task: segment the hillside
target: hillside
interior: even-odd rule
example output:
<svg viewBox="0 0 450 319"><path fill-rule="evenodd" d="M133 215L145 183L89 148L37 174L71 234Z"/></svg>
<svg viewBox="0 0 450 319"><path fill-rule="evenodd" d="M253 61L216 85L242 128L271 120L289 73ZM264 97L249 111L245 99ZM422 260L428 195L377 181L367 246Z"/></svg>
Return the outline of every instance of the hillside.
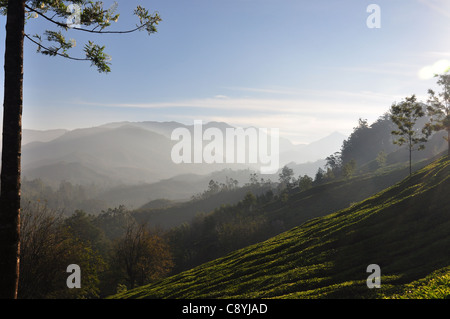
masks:
<svg viewBox="0 0 450 319"><path fill-rule="evenodd" d="M364 199L400 181L408 175L408 168L402 164L397 164L369 173L359 175L349 179L338 179L314 187L308 190L300 192L298 187L292 190L287 203L281 200L273 200L258 207L259 214L267 218L268 222L275 223L279 226L291 228L309 219L322 216L330 212L344 208L353 203ZM152 208L145 205L134 211L137 218L150 224L164 227L171 227L180 225L186 222L190 222L198 212L211 213L222 205L231 205L244 198L245 194L250 191L257 195L263 194L269 188L257 187L241 187L230 192L220 193L208 199L184 201L180 203L173 203L162 208ZM197 180L193 181L189 189L205 190L208 180L219 178L219 172L201 178L202 184L196 184ZM112 192L109 201L114 202L113 197L120 198L125 195L132 199L134 195L119 187L116 194ZM234 178L244 176L248 177L251 171L224 171ZM413 164L414 170L420 169L431 161L427 160ZM186 188L186 181L180 180L178 185L171 183L166 186L174 188L181 187ZM157 187L162 188L161 182L155 184L151 194L157 194Z"/></svg>
<svg viewBox="0 0 450 319"><path fill-rule="evenodd" d="M107 202L112 206L124 205L131 209L145 208L149 202L159 199L165 199L180 202L190 201L188 200L193 196L204 191L208 186L209 180L214 180L220 183L225 183L227 178L232 178L238 181L239 185L243 185L247 182L252 171L248 169L240 170L223 169L207 174L183 174L167 179L162 180L154 183L147 183L135 185L126 185L110 188L98 197L98 199Z"/></svg>
<svg viewBox="0 0 450 319"><path fill-rule="evenodd" d="M450 265L450 198L447 193L450 188L450 159L446 157L436 161L395 185L363 201L329 215L310 220L301 225L268 240L233 252L223 257L158 282L119 294L114 298L356 298L387 297L403 291L405 285L423 278L432 273ZM381 289L368 289L366 285L367 274L366 269L369 264L378 264L381 268Z"/></svg>
<svg viewBox="0 0 450 319"><path fill-rule="evenodd" d="M243 186L243 187L235 189L219 192L205 198L194 199L179 203L173 202L166 206L153 208L149 206L152 202L148 203L139 209L132 211L133 216L140 222L145 222L152 226L156 226L163 229L168 229L182 225L184 223L189 223L200 213L208 213L221 206L226 205L233 205L244 199L247 191L249 191L259 196L270 188L266 187L259 187Z"/></svg>
<svg viewBox="0 0 450 319"><path fill-rule="evenodd" d="M332 212L342 209L373 195L395 184L408 176L409 170L404 164L397 164L388 166L371 173L356 176L352 178L337 178L318 184L307 190L300 190L297 186L287 194L278 195L277 185L253 184L236 189L221 191L206 198L197 198L188 202L170 204L160 208L143 208L133 211L132 215L140 222L145 222L149 225L163 229L170 229L168 237L175 263L174 274L187 270L217 258L222 257L233 251L268 239L303 223L313 218L324 216ZM250 206L246 204L244 198L249 190L255 197L254 203ZM414 164L414 171L421 169L432 161L431 159Z"/></svg>

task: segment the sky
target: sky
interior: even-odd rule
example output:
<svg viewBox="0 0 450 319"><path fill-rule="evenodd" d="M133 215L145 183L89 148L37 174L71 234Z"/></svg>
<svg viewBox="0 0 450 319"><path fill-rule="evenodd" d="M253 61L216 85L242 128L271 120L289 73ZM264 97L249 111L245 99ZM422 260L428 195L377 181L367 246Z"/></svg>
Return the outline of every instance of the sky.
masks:
<svg viewBox="0 0 450 319"><path fill-rule="evenodd" d="M241 127L279 128L281 135L296 143L310 143L337 131L347 135L357 126L359 117L371 123L388 111L391 105L413 94L425 100L428 88L436 88L436 79L431 76L450 67L450 1L446 0L213 0L128 0L118 2L119 19L109 30L126 30L135 26L137 18L131 14L137 5L142 5L152 12L157 11L163 20L158 27L158 32L150 36L145 32L116 35L96 35L70 30L66 37L76 39L77 47L70 53L83 58L82 48L88 39L106 46L105 51L112 57L111 74L100 74L88 63L37 54L35 45L25 39L23 127L30 129L74 129L121 121L175 121L192 125L195 120L224 122ZM27 21L26 34L42 33L47 28L55 28L39 16ZM372 3L380 8L380 28L369 28L367 22L373 12L367 10ZM4 52L4 30L0 34L0 51ZM104 1L107 9L114 1ZM2 16L0 23L4 25L6 19Z"/></svg>

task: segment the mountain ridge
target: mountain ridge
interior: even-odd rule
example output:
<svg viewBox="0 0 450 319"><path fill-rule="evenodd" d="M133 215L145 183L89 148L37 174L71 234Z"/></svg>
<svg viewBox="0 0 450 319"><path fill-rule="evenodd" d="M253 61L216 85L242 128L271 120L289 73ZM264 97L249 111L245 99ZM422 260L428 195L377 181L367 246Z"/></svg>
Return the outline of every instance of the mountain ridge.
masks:
<svg viewBox="0 0 450 319"><path fill-rule="evenodd" d="M25 177L46 179L46 175L41 170L48 171L49 165L61 165L65 163L78 163L80 169L85 166L87 170L84 174L88 175L88 170L95 170L99 175L99 182L115 181L116 185L143 183L152 183L186 173L205 174L226 168L240 169L249 168L257 169L256 165L242 164L210 164L206 165L192 164L175 164L171 159L171 151L176 142L169 139L173 128L184 127L192 130L194 126L173 122L142 121L144 122L122 122L108 123L100 126L76 129L68 131L56 130L52 138L28 138L31 142L23 145L23 172ZM316 141L321 144L314 148L315 141L310 144L311 150L306 149L303 153L299 151L294 151L290 158L286 158L286 153L281 152L280 167L286 163L294 161L298 163L308 162L321 159L328 153L339 147L340 143L335 141L333 145L323 146L326 137ZM218 126L223 130L232 126L222 122L211 122L203 124L204 129ZM295 146L288 140L280 138L280 151L290 148L295 150ZM59 178L55 175L49 182L55 185L67 178Z"/></svg>

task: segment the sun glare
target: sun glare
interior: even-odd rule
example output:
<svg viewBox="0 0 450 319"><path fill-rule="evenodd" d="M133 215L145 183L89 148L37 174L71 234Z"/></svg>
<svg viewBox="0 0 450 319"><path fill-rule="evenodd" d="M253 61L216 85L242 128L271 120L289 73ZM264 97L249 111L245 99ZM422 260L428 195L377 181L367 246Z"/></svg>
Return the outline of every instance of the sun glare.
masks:
<svg viewBox="0 0 450 319"><path fill-rule="evenodd" d="M436 62L432 65L426 66L419 70L418 74L419 78L423 80L427 80L432 78L437 74L441 74L446 72L450 70L450 61L445 59L443 59Z"/></svg>

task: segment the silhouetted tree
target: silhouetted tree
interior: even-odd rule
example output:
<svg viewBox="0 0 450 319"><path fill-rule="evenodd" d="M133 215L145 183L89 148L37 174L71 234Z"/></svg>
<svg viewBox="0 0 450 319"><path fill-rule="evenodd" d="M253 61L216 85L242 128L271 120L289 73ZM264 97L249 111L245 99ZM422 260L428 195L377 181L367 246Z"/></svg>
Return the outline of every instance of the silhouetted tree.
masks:
<svg viewBox="0 0 450 319"><path fill-rule="evenodd" d="M290 168L285 165L282 169L280 175L279 173L279 177L280 185L281 189L287 188L290 189L291 185L291 180L294 174L293 169Z"/></svg>
<svg viewBox="0 0 450 319"><path fill-rule="evenodd" d="M314 183L317 184L319 184L323 182L325 175L325 171L320 167L319 167L315 175Z"/></svg>
<svg viewBox="0 0 450 319"><path fill-rule="evenodd" d="M392 144L392 138L391 131L397 128L390 118L390 114L386 113L369 126L366 120L360 119L358 125L350 135L348 139L344 140L341 149L341 160L343 164L347 163L353 159L361 166L373 160L378 155L380 151L384 150L384 152L389 153L395 150L395 145Z"/></svg>
<svg viewBox="0 0 450 319"><path fill-rule="evenodd" d="M393 122L397 125L398 129L391 132L393 135L399 137L392 142L400 146L405 144L408 148L409 154L409 164L410 176L412 173L412 152L415 150L421 150L426 147L421 143L426 143L428 136L428 132L424 129L420 131L415 127L417 120L425 115L423 107L421 103L417 102L416 96L412 95L411 97L406 97L405 100L399 103L394 103L391 107L390 112L391 112L390 116ZM415 149L415 145L419 145L417 149Z"/></svg>
<svg viewBox="0 0 450 319"><path fill-rule="evenodd" d="M327 157L326 160L327 162L325 167L327 168L327 177L330 179L340 175L341 173L342 168L343 164L342 159L341 152L335 152L335 153Z"/></svg>
<svg viewBox="0 0 450 319"><path fill-rule="evenodd" d="M38 52L50 56L58 56L74 60L90 61L100 72L110 72L109 56L104 51L104 47L89 41L84 47L85 57L79 58L71 56L66 52L76 45L73 41L66 39L62 31L70 29L97 34L110 33L127 33L145 29L150 34L156 32L156 26L161 20L158 14L151 14L139 5L134 12L141 22L134 29L123 31L106 31L113 21L117 21L119 15L114 13L117 5L105 10L101 1L75 0L71 1L59 0L0 0L0 13L6 16L6 34L4 74L4 101L1 181L0 208L0 272L0 298L16 298L19 274L20 238L20 196L22 120L23 92L23 46L25 37L37 46ZM57 27L58 31L46 30L44 34L48 43L43 43L41 35L31 36L25 33L25 20L36 15L43 18Z"/></svg>
<svg viewBox="0 0 450 319"><path fill-rule="evenodd" d="M341 152L335 152L335 153L327 157L326 160L327 161L326 166L332 168L330 169L335 170L341 168L342 164Z"/></svg>
<svg viewBox="0 0 450 319"><path fill-rule="evenodd" d="M306 190L312 187L313 181L313 180L310 176L306 175L302 176L300 176L298 180L299 188L302 191Z"/></svg>
<svg viewBox="0 0 450 319"><path fill-rule="evenodd" d="M250 174L249 183L250 185L257 186L259 185L258 177L256 173L252 173Z"/></svg>
<svg viewBox="0 0 450 319"><path fill-rule="evenodd" d="M209 196L213 195L219 192L220 188L219 183L217 181L211 180L210 181L208 185L208 189L205 192L205 198Z"/></svg>
<svg viewBox="0 0 450 319"><path fill-rule="evenodd" d="M437 84L441 86L442 92L437 94L431 89L428 91L429 95L427 110L430 117L430 122L426 126L430 133L436 131L446 130L448 134L445 138L448 143L448 154L450 157L450 75L447 71L447 73L439 75L435 75L439 78Z"/></svg>

